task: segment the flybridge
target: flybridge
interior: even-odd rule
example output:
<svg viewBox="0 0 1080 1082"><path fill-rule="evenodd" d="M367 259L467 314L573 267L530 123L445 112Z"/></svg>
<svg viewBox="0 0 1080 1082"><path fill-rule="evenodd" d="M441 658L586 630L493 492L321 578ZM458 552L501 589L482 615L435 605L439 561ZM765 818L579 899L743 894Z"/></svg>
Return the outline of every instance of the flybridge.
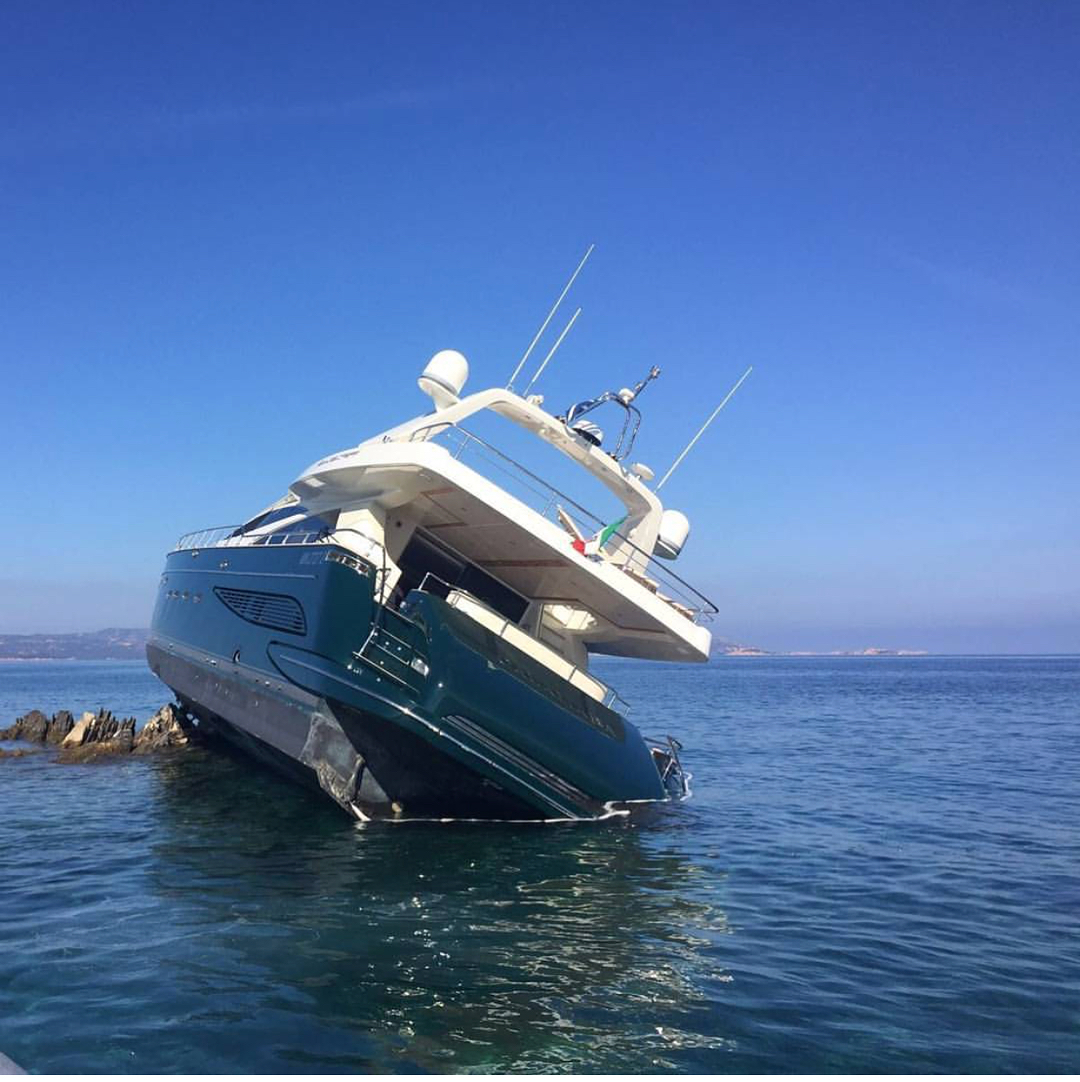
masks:
<svg viewBox="0 0 1080 1082"><path fill-rule="evenodd" d="M653 472L645 463L629 461L643 420L636 400L661 373L656 365L636 384L573 403L562 415L546 412L541 394L517 394L511 387L593 249L589 249L516 368L509 385L464 395L470 364L458 350L441 350L428 361L417 382L435 409L313 464L290 486L292 497L313 513L346 517L368 515L365 527L390 552L386 539L393 530L436 536L467 562L486 569L507 587L543 606L570 601L587 616L588 627L577 628L577 638L592 651L662 658L708 656L708 644L688 628L717 611L709 601L657 561L676 561L687 542L691 523L681 511L664 508L657 493L747 377L745 372L653 489ZM497 414L552 447L600 482L623 508L600 516L471 428L469 419ZM593 418L603 406L621 411L622 424L610 446ZM580 313L579 308L524 389L530 392Z"/></svg>
<svg viewBox="0 0 1080 1082"><path fill-rule="evenodd" d="M512 391L516 380L596 247L590 245L519 361L503 393L494 390L460 398L470 370L465 356L454 350L441 350L431 358L418 380L419 387L432 399L439 421L432 423L430 417L417 419L377 437L386 442L402 439L429 439L485 408L499 413L546 440L596 476L625 503L627 520L626 532L637 545L666 560L677 559L689 535L690 521L681 511L663 509L655 493L661 489L748 377L753 367L748 367L664 474L652 492L647 486L656 476L650 467L638 461L627 468L621 464L631 455L643 420L635 400L662 371L655 365L634 387L605 391L598 396L573 403L563 414L555 416L543 411L543 396L529 394L583 311L578 307L520 395ZM585 417L608 403L623 408L622 424L613 448L606 450L603 428Z"/></svg>
<svg viewBox="0 0 1080 1082"><path fill-rule="evenodd" d="M675 574L659 565L655 555L677 556L686 534L644 484L609 456L535 406L498 387L469 396L426 417L417 418L355 448L324 458L304 472L291 486L292 497L311 515L329 516L372 536L389 555L391 571L400 564L396 554L412 535L436 539L468 564L481 568L534 605L572 604L588 613L589 626L578 629L583 644L593 651L675 659L705 658L708 653L708 632L694 625L716 611L714 606ZM603 481L626 507L627 522L611 530L607 521L494 445L469 430L463 421L481 410L496 410L549 442Z"/></svg>
<svg viewBox="0 0 1080 1082"><path fill-rule="evenodd" d="M544 423L529 425L529 419L493 398L476 404L470 412L486 407L510 416L592 469L589 459L573 454L566 437L574 438L578 445L604 449L604 430L584 416L611 402L624 410L621 430L613 448L606 453L617 464L631 455L643 418L634 401L662 371L654 364L647 375L633 387L606 391L599 396L574 403L561 415L552 418L562 426L562 432ZM596 247L590 244L512 373L505 389L517 404L535 408L536 413L551 418L542 411L543 396L529 394L582 313L579 305L519 397L512 392L517 379ZM469 371L467 359L455 350L442 350L432 357L418 381L420 388L432 398L438 414L458 406ZM689 534L690 522L683 513L670 509L661 513L661 520L651 541L657 554L665 559L676 559ZM658 493L753 371L749 365L655 486ZM628 471L620 470L629 490L641 493L654 478L654 471L643 463L633 463ZM399 429L383 435L384 440L398 438ZM468 413L461 413L446 422L455 423ZM631 476L642 484L630 483Z"/></svg>

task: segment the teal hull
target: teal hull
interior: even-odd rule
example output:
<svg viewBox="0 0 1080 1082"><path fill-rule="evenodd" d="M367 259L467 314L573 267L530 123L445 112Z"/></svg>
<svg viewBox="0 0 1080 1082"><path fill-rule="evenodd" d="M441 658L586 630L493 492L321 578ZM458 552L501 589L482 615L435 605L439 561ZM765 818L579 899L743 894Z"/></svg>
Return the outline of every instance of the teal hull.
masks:
<svg viewBox="0 0 1080 1082"><path fill-rule="evenodd" d="M332 545L188 549L170 554L160 584L148 652L149 664L195 715L252 754L320 788L354 814L364 817L596 818L627 802L664 800L668 795L654 756L633 724L431 593L412 592L400 612L376 603L376 568Z"/></svg>

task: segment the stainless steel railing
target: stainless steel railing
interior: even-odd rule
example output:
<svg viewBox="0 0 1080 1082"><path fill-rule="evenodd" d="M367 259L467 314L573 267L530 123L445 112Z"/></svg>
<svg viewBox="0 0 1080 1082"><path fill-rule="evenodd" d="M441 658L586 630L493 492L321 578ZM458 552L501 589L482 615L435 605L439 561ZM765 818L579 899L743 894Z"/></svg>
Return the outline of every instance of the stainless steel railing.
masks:
<svg viewBox="0 0 1080 1082"><path fill-rule="evenodd" d="M173 551L196 550L206 548L274 545L306 545L326 540L332 531L329 527L316 531L294 531L284 530L266 534L240 533L241 525L208 528L183 535L176 544Z"/></svg>
<svg viewBox="0 0 1080 1082"><path fill-rule="evenodd" d="M630 712L630 704L612 687L593 673L574 664L545 643L519 626L468 591L459 586L453 585L432 572L426 572L417 590L447 600L454 593L463 595L471 601L504 621L502 632L495 632L513 647L515 643L505 635L506 628L513 628L545 650L549 651L571 668L569 674L561 677L571 684L574 673L579 673L601 689L601 701L603 705L624 715ZM563 675L552 669L555 675Z"/></svg>
<svg viewBox="0 0 1080 1082"><path fill-rule="evenodd" d="M509 456L460 425L437 422L414 431L408 438L409 443L416 440L435 442L445 447L459 460L480 459L514 481L519 489L529 494L522 500L546 518L558 522L559 510L570 511L597 533L606 527L604 520ZM708 622L718 610L712 602L679 576L636 545L623 534L615 530L605 545L605 552L621 556L614 564L694 623Z"/></svg>
<svg viewBox="0 0 1080 1082"><path fill-rule="evenodd" d="M571 511L597 533L605 527L604 520L512 458L460 425L436 422L411 432L406 441L434 441L445 447L459 460L468 456L481 459L510 479L527 494L522 500L546 518L558 522L559 511ZM614 531L606 543L604 553L608 557L619 556L611 563L694 623L708 622L718 610L712 602L679 576L636 545L620 532ZM268 534L239 534L240 526L221 526L193 532L182 536L173 551L236 545L302 545L326 541L335 531L329 527L321 531L280 531Z"/></svg>
<svg viewBox="0 0 1080 1082"><path fill-rule="evenodd" d="M182 551L216 547L220 547L225 540L233 536L241 529L241 525L232 525L207 528L195 531L182 535L174 547L173 551Z"/></svg>
<svg viewBox="0 0 1080 1082"><path fill-rule="evenodd" d="M328 526L318 530L284 530L261 534L250 532L241 534L241 525L208 528L183 535L177 542L172 551L181 551L223 547L247 547L293 545L308 545L321 542L334 543L334 537L344 533L351 533L366 539L373 548L381 548L378 542L362 532L348 528L336 529Z"/></svg>

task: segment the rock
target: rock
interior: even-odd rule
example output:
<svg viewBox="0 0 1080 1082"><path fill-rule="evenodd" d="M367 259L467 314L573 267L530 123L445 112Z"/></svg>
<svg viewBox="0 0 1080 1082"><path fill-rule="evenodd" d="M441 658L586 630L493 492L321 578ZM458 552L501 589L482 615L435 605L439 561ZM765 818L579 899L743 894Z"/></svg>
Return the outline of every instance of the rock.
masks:
<svg viewBox="0 0 1080 1082"><path fill-rule="evenodd" d="M61 742L61 747L81 746L85 740L90 726L94 720L94 714L90 712L85 712L79 722L75 723L69 732Z"/></svg>
<svg viewBox="0 0 1080 1082"><path fill-rule="evenodd" d="M7 740L25 740L30 742L43 743L51 720L39 710L32 710L27 714L17 718L12 726L4 730L0 730L0 739Z"/></svg>
<svg viewBox="0 0 1080 1082"><path fill-rule="evenodd" d="M75 724L72 714L66 710L62 710L54 714L48 726L45 738L46 743L57 744L61 743L70 732Z"/></svg>
<svg viewBox="0 0 1080 1082"><path fill-rule="evenodd" d="M30 742L43 743L48 729L49 720L41 711L33 710L15 723L21 727L21 738Z"/></svg>
<svg viewBox="0 0 1080 1082"><path fill-rule="evenodd" d="M94 742L75 747L61 748L55 762L66 764L81 763L126 756L132 749L121 741L111 740Z"/></svg>
<svg viewBox="0 0 1080 1082"><path fill-rule="evenodd" d="M84 743L100 743L111 739L117 732L119 723L111 711L100 709L89 729Z"/></svg>
<svg viewBox="0 0 1080 1082"><path fill-rule="evenodd" d="M69 711L60 710L50 719L40 711L34 710L19 718L8 729L0 730L0 740L25 740L59 745L58 762L68 763L81 762L136 752L142 754L164 749L184 747L191 743L196 731L187 713L175 704L168 704L159 710L137 734L137 718L118 719L110 711L103 708L96 712L85 712L77 723ZM0 758L12 758L34 753L29 750L4 751L0 748Z"/></svg>
<svg viewBox="0 0 1080 1082"><path fill-rule="evenodd" d="M82 744L101 743L112 739L119 727L119 723L110 710L100 709L97 714L92 716L91 720L84 733Z"/></svg>
<svg viewBox="0 0 1080 1082"><path fill-rule="evenodd" d="M125 753L132 752L134 743L136 720L133 716L120 722L115 734L108 743L115 745Z"/></svg>
<svg viewBox="0 0 1080 1082"><path fill-rule="evenodd" d="M41 753L41 749L25 749L7 750L0 748L0 759L9 758L18 758Z"/></svg>
<svg viewBox="0 0 1080 1082"><path fill-rule="evenodd" d="M135 738L133 750L138 754L162 749L186 746L192 741L193 727L185 712L175 705L170 703L162 707L146 724Z"/></svg>
<svg viewBox="0 0 1080 1082"><path fill-rule="evenodd" d="M64 763L84 762L89 760L131 753L134 743L136 719L132 717L119 721L108 711L102 710L96 715L84 716L63 741L57 761Z"/></svg>

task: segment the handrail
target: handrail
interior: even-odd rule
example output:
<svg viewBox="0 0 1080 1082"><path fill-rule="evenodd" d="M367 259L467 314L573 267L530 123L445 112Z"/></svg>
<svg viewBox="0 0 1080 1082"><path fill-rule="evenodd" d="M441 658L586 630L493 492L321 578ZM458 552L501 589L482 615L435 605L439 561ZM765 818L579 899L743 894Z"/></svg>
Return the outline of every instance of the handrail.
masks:
<svg viewBox="0 0 1080 1082"><path fill-rule="evenodd" d="M250 547L288 545L304 545L324 541L332 531L328 528L316 531L295 531L285 530L264 534L238 534L239 526L223 526L209 528L186 534L181 537L172 551L196 550L206 548L237 547ZM232 545L227 542L235 540Z"/></svg>
<svg viewBox="0 0 1080 1082"><path fill-rule="evenodd" d="M334 539L338 534L351 533L363 538L384 551L384 546L368 534L350 527L334 528L327 526L317 531L284 530L261 534L252 532L240 533L242 525L233 525L207 528L182 535L171 552L222 547L252 547L290 545L305 545L317 543L336 543Z"/></svg>
<svg viewBox="0 0 1080 1082"><path fill-rule="evenodd" d="M461 434L464 438L461 442L461 451L470 440L496 455L510 465L516 471L525 475L542 487L543 491L536 494L557 497L591 520L602 528L606 524L601 517L583 506L517 461L461 425L444 422L428 425L414 431L408 441L412 442L422 433L435 429L439 430L430 437L425 437L425 441L433 441L446 434L452 429Z"/></svg>
<svg viewBox="0 0 1080 1082"><path fill-rule="evenodd" d="M205 528L182 535L176 543L172 551L179 551L209 547L216 547L220 542L240 529L241 525L231 525Z"/></svg>
<svg viewBox="0 0 1080 1082"><path fill-rule="evenodd" d="M464 588L451 584L433 572L427 571L416 591L448 600L451 592L461 594L504 621L503 632L508 627L513 627L572 666L571 675L579 672L603 689L602 704L612 710L616 702L621 703L623 715L630 713L630 704L609 684L587 669L581 667L535 636L528 632ZM427 585L430 579L439 584L447 590L443 596L429 589ZM500 632L499 638L505 638ZM569 677L562 677L570 682Z"/></svg>
<svg viewBox="0 0 1080 1082"><path fill-rule="evenodd" d="M437 422L413 431L407 439L410 443L419 437L426 441L434 441L448 436L447 442L457 444L455 457L459 457L471 441L498 457L518 474L522 474L541 487L539 491L526 484L535 494L546 501L541 514L548 518L560 502L565 503L601 529L606 525L604 520L503 452L461 425L445 422ZM659 580L657 587L662 584L676 594L681 594L681 602L676 602L657 591L657 596L666 601L694 622L710 619L718 610L715 604L673 571L659 564L653 556L643 550L621 532L615 530L609 540L617 539L628 554L626 561L616 565L635 578L642 576ZM420 434L437 430L429 437ZM504 468L496 461L496 468Z"/></svg>
<svg viewBox="0 0 1080 1082"><path fill-rule="evenodd" d="M626 560L613 564L692 622L707 621L718 612L716 605L676 573L663 565L619 531L613 531L608 543L617 538L620 552L626 552ZM460 425L444 421L435 422L412 431L403 441L435 441L445 436L452 445L456 443L456 458L474 443L499 459L493 465L521 481L523 475L528 481L524 485L545 503L540 515L548 519L563 503L601 529L606 525L601 518L508 455ZM328 527L318 532L282 531L264 535L240 534L235 537L235 544L252 545L309 544L327 541L332 534L341 532ZM195 532L182 536L174 551L207 547L230 547L229 542L242 526L224 526ZM678 601L659 591L661 586L678 596ZM396 442L393 437L386 436L383 442ZM380 589L387 578L384 569ZM349 530L368 539L361 531Z"/></svg>

